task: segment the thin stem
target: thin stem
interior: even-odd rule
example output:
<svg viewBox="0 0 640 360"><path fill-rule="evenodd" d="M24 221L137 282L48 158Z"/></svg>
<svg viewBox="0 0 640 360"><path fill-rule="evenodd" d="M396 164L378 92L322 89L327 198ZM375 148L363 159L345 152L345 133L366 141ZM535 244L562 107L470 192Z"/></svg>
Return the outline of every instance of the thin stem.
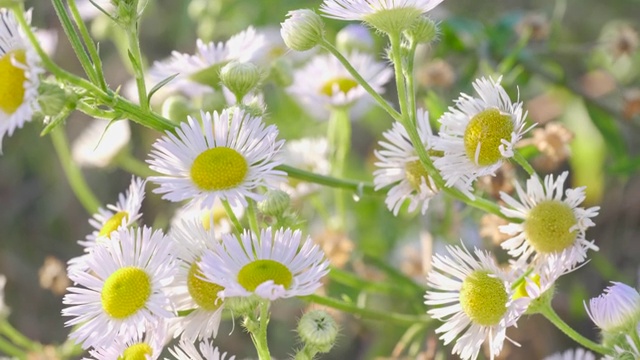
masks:
<svg viewBox="0 0 640 360"><path fill-rule="evenodd" d="M256 349L260 360L271 360L267 339L267 330L270 316L269 309L270 302L267 300L262 300L260 306L260 315L259 322L260 326L257 334L253 333L253 338Z"/></svg>
<svg viewBox="0 0 640 360"><path fill-rule="evenodd" d="M16 329L6 320L0 321L0 332L4 334L12 343L27 349L30 350L34 350L39 348L39 344L33 341L24 335Z"/></svg>
<svg viewBox="0 0 640 360"><path fill-rule="evenodd" d="M413 71L414 73L414 66L415 54L417 46L417 42L412 41L410 46L405 76L408 95L408 99L409 117L411 119L412 123L416 124L417 120L416 111L416 95Z"/></svg>
<svg viewBox="0 0 640 360"><path fill-rule="evenodd" d="M374 186L369 183L346 179L340 179L333 177L322 175L285 165L281 165L275 168L277 169L286 172L288 176L297 179L314 183L331 187L349 189L358 192L358 195L369 194L367 195L375 194ZM383 191L387 189L380 189Z"/></svg>
<svg viewBox="0 0 640 360"><path fill-rule="evenodd" d="M546 318L554 325L563 332L569 337L584 347L601 354L605 354L605 355L609 353L609 349L586 338L582 335L576 331L563 321L553 309L550 305L548 305L541 308L539 312Z"/></svg>
<svg viewBox="0 0 640 360"><path fill-rule="evenodd" d="M84 41L87 50L93 62L94 68L98 82L98 84L103 91L107 91L108 87L105 78L101 59L95 44L88 31L83 20L82 19L76 5L75 0L68 0L69 8L78 29Z"/></svg>
<svg viewBox="0 0 640 360"><path fill-rule="evenodd" d="M248 218L251 231L255 234L258 239L259 241L260 239L260 230L257 218L256 208L256 204L254 200L252 199L248 199L247 216Z"/></svg>
<svg viewBox="0 0 640 360"><path fill-rule="evenodd" d="M227 214L227 215L231 221L233 226L232 229L234 233L234 235L239 239L237 240L241 241L241 233L243 228L239 221L228 202L226 199L222 199L221 202Z"/></svg>
<svg viewBox="0 0 640 360"><path fill-rule="evenodd" d="M13 344L4 339L5 338L0 337L0 353L1 353L21 359L25 359L26 357L26 352Z"/></svg>
<svg viewBox="0 0 640 360"><path fill-rule="evenodd" d="M344 108L337 108L332 110L329 122L327 138L331 148L334 150L332 158L332 175L338 178L344 178L347 158L351 147L351 125L348 113L348 109ZM338 228L344 228L347 214L345 196L345 192L340 189L334 190L335 198L335 205Z"/></svg>
<svg viewBox="0 0 640 360"><path fill-rule="evenodd" d="M375 292L392 295L398 295L402 294L408 296L414 296L425 291L419 287L419 291L415 291L414 287L406 286L402 286L403 284L390 281L385 282L375 281L370 281L359 277L353 273L332 267L328 277L337 283L362 291Z"/></svg>
<svg viewBox="0 0 640 360"><path fill-rule="evenodd" d="M327 297L314 294L301 298L303 299L318 304L323 305L369 319L394 323L400 325L412 325L416 323L423 323L428 324L433 321L431 318L425 315L416 315L400 314L387 311L378 311L373 309L361 307L354 304Z"/></svg>
<svg viewBox="0 0 640 360"><path fill-rule="evenodd" d="M514 149L514 154L513 159L531 176L537 176L537 174L533 168L530 164L518 150Z"/></svg>
<svg viewBox="0 0 640 360"><path fill-rule="evenodd" d="M100 203L89 187L81 171L74 162L69 151L68 143L69 143L63 128L58 128L50 132L55 150L62 165L69 184L76 196L87 212L91 214L96 213L100 205Z"/></svg>
<svg viewBox="0 0 640 360"><path fill-rule="evenodd" d="M363 88L373 97L380 107L381 107L391 116L396 120L399 121L401 116L381 95L377 93L349 62L332 44L325 40L324 39L320 45L335 56L343 65L346 69Z"/></svg>
<svg viewBox="0 0 640 360"><path fill-rule="evenodd" d="M401 122L405 123L409 115L407 96L407 91L403 73L403 62L400 44L400 33L389 34L389 38L391 46L391 59L394 66L396 85L401 112Z"/></svg>
<svg viewBox="0 0 640 360"><path fill-rule="evenodd" d="M143 111L149 111L149 100L147 94L146 85L144 75L144 70L142 64L142 58L139 41L138 23L137 23L131 25L127 30L127 35L129 46L131 59L137 86L140 105Z"/></svg>
<svg viewBox="0 0 640 360"><path fill-rule="evenodd" d="M93 64L85 51L83 44L74 27L64 5L61 0L52 0L53 5L57 15L61 22L64 31L71 44L74 51L85 72L93 84L99 84L98 76Z"/></svg>

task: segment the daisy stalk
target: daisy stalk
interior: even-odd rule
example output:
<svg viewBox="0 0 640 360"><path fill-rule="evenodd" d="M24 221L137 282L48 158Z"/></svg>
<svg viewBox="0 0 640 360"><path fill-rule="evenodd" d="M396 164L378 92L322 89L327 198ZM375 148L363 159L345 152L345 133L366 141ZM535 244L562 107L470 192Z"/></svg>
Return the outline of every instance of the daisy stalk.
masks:
<svg viewBox="0 0 640 360"><path fill-rule="evenodd" d="M348 109L349 108L343 107L341 108L333 108L330 116L327 135L330 147L334 149L332 164L333 175L337 178L344 178L347 158L351 145L351 126ZM338 226L342 228L345 224L347 215L344 191L337 189L335 192L335 204Z"/></svg>

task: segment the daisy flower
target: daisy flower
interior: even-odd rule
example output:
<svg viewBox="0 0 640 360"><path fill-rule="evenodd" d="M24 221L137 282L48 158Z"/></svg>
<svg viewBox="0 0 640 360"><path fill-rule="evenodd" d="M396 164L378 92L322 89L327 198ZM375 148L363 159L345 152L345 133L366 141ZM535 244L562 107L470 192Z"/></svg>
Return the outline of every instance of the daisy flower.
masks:
<svg viewBox="0 0 640 360"><path fill-rule="evenodd" d="M214 347L209 340L201 342L198 349L194 342L182 340L178 345L168 350L174 356L176 360L225 360L227 355L226 352L221 354L217 347ZM234 360L236 356L230 356L227 360Z"/></svg>
<svg viewBox="0 0 640 360"><path fill-rule="evenodd" d="M329 54L317 55L305 66L294 73L293 84L286 90L309 114L320 120L328 119L330 108L351 108L351 118L357 118L372 106L373 100L363 87L359 84L336 58ZM377 62L371 55L353 52L346 56L353 66L371 86L378 93L384 93L384 86L392 76L392 71L385 63Z"/></svg>
<svg viewBox="0 0 640 360"><path fill-rule="evenodd" d="M44 71L39 64L40 60L28 40L23 34L12 12L8 9L0 8L0 74L2 74L2 81L0 81L0 155L2 151L2 141L5 135L11 136L16 129L22 128L24 124L32 119L34 113L40 109L37 99L40 81L39 77ZM25 17L30 20L30 13L26 13Z"/></svg>
<svg viewBox="0 0 640 360"><path fill-rule="evenodd" d="M182 338L189 341L207 339L216 337L220 322L223 308L223 300L218 299L218 292L224 289L222 286L203 280L201 271L198 262L206 249L211 249L216 241L212 230L206 230L200 221L193 220L189 221L182 221L178 226L173 227L169 235L174 244L175 253L179 261L179 271L176 277L172 294L172 299L178 311L185 310L194 310L186 316L178 319L173 327L175 338L182 334Z"/></svg>
<svg viewBox="0 0 640 360"><path fill-rule="evenodd" d="M582 348L573 349L567 350L562 353L556 353L550 356L544 358L544 360L596 360L596 356L592 353Z"/></svg>
<svg viewBox="0 0 640 360"><path fill-rule="evenodd" d="M196 45L196 55L185 54L174 51L169 59L155 62L148 72L148 78L151 83L156 84L175 74L180 74L164 87L180 91L190 96L196 96L206 92L211 92L215 88L219 88L219 70L230 61L247 62L259 58L264 51L266 44L264 36L256 32L252 26L245 30L231 37L228 41L216 43L215 42L205 43L198 38Z"/></svg>
<svg viewBox="0 0 640 360"><path fill-rule="evenodd" d="M601 329L605 332L612 333L622 332L634 327L640 320L640 295L637 290L625 284L617 282L612 282L613 285L605 289L603 294L595 298L590 299L588 308L585 302L585 307L588 314L592 321Z"/></svg>
<svg viewBox="0 0 640 360"><path fill-rule="evenodd" d="M91 347L98 348L111 346L117 338L140 337L148 326L153 326L161 320L175 316L169 309L170 303L165 287L170 284L177 269L171 242L161 232L146 227L135 229L121 229L111 234L111 241L94 246L86 261L87 271L69 271L69 278L81 287L68 287L69 292L62 301L67 307L62 310L62 316L73 317L64 324L70 326L78 325L69 336L85 348Z"/></svg>
<svg viewBox="0 0 640 360"><path fill-rule="evenodd" d="M82 360L91 360L138 359L154 360L158 358L163 350L166 338L166 327L162 322L153 327L148 327L143 337L137 334L132 337L127 339L119 338L107 347L104 347L88 350L93 359L86 358Z"/></svg>
<svg viewBox="0 0 640 360"><path fill-rule="evenodd" d="M447 250L450 256L434 255L431 270L427 277L428 285L432 290L426 291L425 304L431 307L427 314L445 323L436 329L436 333L444 333L441 337L445 345L458 338L452 353L457 354L463 359L476 359L483 341L488 340L492 360L501 351L505 337L506 328L516 325L517 321L524 312L529 301L525 298L514 300L511 285L513 278L501 269L488 252L475 249L475 258L464 248L448 246Z"/></svg>
<svg viewBox="0 0 640 360"><path fill-rule="evenodd" d="M329 155L329 145L327 139L322 136L317 138L304 138L296 140L287 141L283 152L284 162L288 165L321 175L328 175L331 169L331 165L328 159ZM305 196L320 188L317 184L309 183L290 178L288 183L282 183L282 189L294 197L300 198Z"/></svg>
<svg viewBox="0 0 640 360"><path fill-rule="evenodd" d="M524 120L527 115L523 111L521 102L512 103L506 92L500 84L500 79L495 81L482 78L475 81L473 86L478 94L478 98L463 94L456 101L456 107L451 107L440 119L441 126L438 139L433 143L433 149L444 152L444 156L434 160L434 164L440 171L446 182L447 187L455 186L472 198L472 184L478 177L486 175L493 175L502 164L504 160L513 156L513 147L529 129L524 129Z"/></svg>
<svg viewBox="0 0 640 360"><path fill-rule="evenodd" d="M262 298L272 300L313 294L321 285L320 279L328 273L329 262L320 248L308 236L303 242L300 230L282 229L273 232L271 228L262 230L259 236L246 230L242 233L240 242L232 235L222 235L222 243L216 243L212 251L206 251L200 263L200 267L207 281L223 286L224 290L217 294L222 298L238 296L246 297L254 294Z"/></svg>
<svg viewBox="0 0 640 360"><path fill-rule="evenodd" d="M226 200L233 206L248 206L246 197L259 201L263 196L254 192L259 185L274 188L283 181L285 173L274 168L282 163L276 156L285 141L277 140L278 130L274 125L265 126L260 117L253 117L239 109L210 113L201 112L203 126L195 119L190 117L175 130L175 135L169 132L154 143L148 162L151 169L166 176L149 176L149 180L161 186L153 191L163 195L163 199L174 201L191 200L190 204L199 204L201 208L212 208L216 199Z"/></svg>
<svg viewBox="0 0 640 360"><path fill-rule="evenodd" d="M209 209L201 209L199 205L191 206L187 205L178 209L171 220L171 228L180 226L183 221L189 221L196 220L201 223L205 230L209 231L213 231L218 234L222 234L231 233L233 225L223 205L218 198L214 203L213 207ZM232 211L239 220L244 214L244 207L240 206L233 206Z"/></svg>
<svg viewBox="0 0 640 360"><path fill-rule="evenodd" d="M409 200L409 212L413 211L420 205L422 215L426 212L430 199L436 195L436 187L421 163L405 129L400 123L394 122L392 129L383 133L385 140L378 143L384 149L374 152L379 161L374 164L379 168L374 171L374 180L375 190L379 190L387 186L393 185L387 193L385 201L388 208L396 217L405 200ZM426 110L418 111L417 122L418 132L424 148L429 150L432 134L429 122L429 116Z"/></svg>
<svg viewBox="0 0 640 360"><path fill-rule="evenodd" d="M500 245L521 263L526 263L534 253L536 258L543 262L550 255L555 254L561 256L567 262L566 266L570 267L585 260L588 248L597 251L598 247L585 239L585 231L596 224L590 219L598 215L599 206L586 209L578 206L585 200L585 187L564 190L564 184L569 172L564 172L554 180L553 175L547 175L542 183L538 177L534 176L528 179L526 193L517 182L515 186L520 201L501 191L501 198L507 206L501 206L501 212L506 216L525 220L521 224L512 223L498 227L500 231L512 237Z"/></svg>
<svg viewBox="0 0 640 360"><path fill-rule="evenodd" d="M126 119L114 122L101 119L94 119L90 125L73 141L71 152L73 159L79 166L104 168L108 166L111 162L129 142L131 135L129 123Z"/></svg>
<svg viewBox="0 0 640 360"><path fill-rule="evenodd" d="M319 9L327 17L347 21L354 20L363 21L387 33L399 32L411 25L422 14L432 10L444 0L325 0Z"/></svg>

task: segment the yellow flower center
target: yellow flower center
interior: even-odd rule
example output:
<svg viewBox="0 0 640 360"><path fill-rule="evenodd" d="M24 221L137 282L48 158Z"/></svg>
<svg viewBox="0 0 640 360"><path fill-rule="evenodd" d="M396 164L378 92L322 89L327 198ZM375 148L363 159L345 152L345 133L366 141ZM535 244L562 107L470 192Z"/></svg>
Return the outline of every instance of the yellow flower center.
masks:
<svg viewBox="0 0 640 360"><path fill-rule="evenodd" d="M203 211L201 215L201 219L203 226L205 230L210 231L212 223L215 225L219 225L222 219L228 217L224 208L220 206L216 206L211 210L207 210Z"/></svg>
<svg viewBox="0 0 640 360"><path fill-rule="evenodd" d="M425 168L419 160L408 162L405 166L405 175L409 183L415 191L419 191L422 183L423 179L428 179L428 174ZM429 185L429 181L426 181L426 184Z"/></svg>
<svg viewBox="0 0 640 360"><path fill-rule="evenodd" d="M249 291L254 291L258 286L267 281L271 280L276 284L289 288L292 282L293 276L290 270L282 264L273 260L256 260L244 266L238 273L238 280L239 284Z"/></svg>
<svg viewBox="0 0 640 360"><path fill-rule="evenodd" d="M147 360L147 355L152 355L153 353L151 346L145 343L139 343L130 346L123 352L121 356L118 357L118 360Z"/></svg>
<svg viewBox="0 0 640 360"><path fill-rule="evenodd" d="M187 280L187 286L190 295L197 305L206 310L211 311L217 310L222 304L222 300L218 300L217 293L225 288L217 284L206 281L200 278L203 276L198 266L197 262L193 262L189 270Z"/></svg>
<svg viewBox="0 0 640 360"><path fill-rule="evenodd" d="M128 212L124 211L120 211L115 214L105 222L103 226L100 230L98 236L101 237L105 237L110 238L111 233L119 228L122 223L123 219L128 219Z"/></svg>
<svg viewBox="0 0 640 360"><path fill-rule="evenodd" d="M130 266L121 268L112 273L105 281L101 294L101 300L103 309L110 317L118 319L123 319L128 317L144 307L151 294L151 282L150 278L146 272L139 268Z"/></svg>
<svg viewBox="0 0 640 360"><path fill-rule="evenodd" d="M235 150L227 147L217 147L206 150L197 156L193 163L190 171L191 179L199 189L207 191L213 191L229 189L237 186L242 183L248 171L248 166L247 162L243 156Z"/></svg>
<svg viewBox="0 0 640 360"><path fill-rule="evenodd" d="M321 93L328 96L332 96L334 93L334 88L336 84L338 89L341 93L348 93L352 89L358 86L358 83L354 80L350 78L333 78L325 83L320 90Z"/></svg>
<svg viewBox="0 0 640 360"><path fill-rule="evenodd" d="M513 296L514 299L517 299L525 297L530 297L530 296L526 290L527 280L523 280L518 286ZM529 278L532 280L536 283L539 288L540 285L540 277L538 274L534 274Z"/></svg>
<svg viewBox="0 0 640 360"><path fill-rule="evenodd" d="M461 306L466 315L475 323L484 326L491 326L496 324L500 321L507 310L508 295L505 287L502 281L495 277L490 276L488 272L477 270L466 277L462 284L459 297Z"/></svg>
<svg viewBox="0 0 640 360"><path fill-rule="evenodd" d="M510 141L514 128L510 115L501 114L498 109L492 108L483 111L475 115L470 121L465 130L464 137L464 143L466 155L470 159L476 164L482 166L486 166L494 164L502 158L499 148L503 140ZM480 150L476 159L476 153L479 146Z"/></svg>
<svg viewBox="0 0 640 360"><path fill-rule="evenodd" d="M544 254L555 253L560 252L569 247L574 243L577 235L577 230L570 231L571 227L577 224L577 220L570 206L559 200L548 200L540 203L531 209L524 223L524 229L526 237L535 250Z"/></svg>
<svg viewBox="0 0 640 360"><path fill-rule="evenodd" d="M12 62L17 62L22 64L26 64L26 54L24 50L14 50L3 55L0 59L0 74L2 74L2 79L0 82L0 110L7 114L12 114L23 104L25 91L24 84L26 80L25 71L21 68L15 66Z"/></svg>

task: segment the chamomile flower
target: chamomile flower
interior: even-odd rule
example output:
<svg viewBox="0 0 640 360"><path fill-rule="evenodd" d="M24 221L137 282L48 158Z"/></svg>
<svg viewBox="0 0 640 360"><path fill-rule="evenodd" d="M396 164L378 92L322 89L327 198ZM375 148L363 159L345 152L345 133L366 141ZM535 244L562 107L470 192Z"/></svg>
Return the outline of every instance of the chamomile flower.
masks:
<svg viewBox="0 0 640 360"><path fill-rule="evenodd" d="M622 332L631 328L632 330L640 320L640 295L637 290L625 284L617 282L612 282L612 285L605 289L603 294L595 298L590 299L588 307L584 304L588 314L591 319L603 332L612 333Z"/></svg>
<svg viewBox="0 0 640 360"><path fill-rule="evenodd" d="M473 85L479 97L473 97L463 93L456 101L456 106L451 108L440 119L441 126L438 139L433 143L433 149L444 152L444 156L435 160L434 164L440 171L446 182L446 187L456 186L472 198L472 183L481 176L494 174L501 166L504 160L513 156L513 147L528 129L524 129L524 120L527 115L523 111L521 102L513 103L506 92L500 84L500 78L498 81L482 78L475 81Z"/></svg>
<svg viewBox="0 0 640 360"><path fill-rule="evenodd" d="M286 91L311 115L320 120L327 120L331 108L350 108L352 118L357 118L371 107L373 100L363 87L359 84L334 56L327 54L315 56L309 63L294 73L293 83ZM378 62L370 55L357 52L353 52L346 56L353 66L371 86L378 93L384 93L384 86L392 76L392 70L384 63Z"/></svg>
<svg viewBox="0 0 640 360"><path fill-rule="evenodd" d="M263 35L256 32L252 26L231 37L228 41L216 43L215 42L205 43L198 38L196 45L196 55L185 54L174 51L169 59L155 62L148 74L150 83L156 84L176 74L180 74L165 87L180 91L190 96L194 96L213 91L214 88L219 88L219 73L222 67L232 61L245 62L250 61L259 56L264 50L266 43Z"/></svg>
<svg viewBox="0 0 640 360"><path fill-rule="evenodd" d="M534 176L527 180L526 191L516 182L516 191L520 200L518 201L506 193L501 193L501 198L507 205L501 207L501 212L506 216L525 220L521 224L512 223L498 227L500 231L513 237L500 244L520 263L526 263L534 253L536 258L543 262L549 256L554 254L565 258L567 268L586 260L587 249L599 250L592 242L585 239L585 231L596 224L590 219L598 215L599 206L586 209L578 206L585 200L585 187L564 190L564 185L569 172L564 172L554 180L553 175L547 175L542 183L538 177Z"/></svg>
<svg viewBox="0 0 640 360"><path fill-rule="evenodd" d="M233 206L239 205L248 206L246 197L259 201L263 196L253 191L259 186L275 188L283 181L285 173L274 168L282 163L277 156L284 142L277 139L278 131L274 125L265 126L260 117L252 117L239 109L210 113L201 113L203 126L195 119L190 117L175 130L176 135L170 132L155 142L148 161L150 168L164 175L149 177L149 180L161 186L153 191L163 195L163 199L174 201L191 200L191 204L198 205L202 208L212 208L216 199L226 200Z"/></svg>
<svg viewBox="0 0 640 360"><path fill-rule="evenodd" d="M209 340L201 342L197 349L194 342L190 341L181 340L178 346L174 347L168 350L175 358L176 360L226 360L227 352L221 354L217 347L214 347ZM236 356L231 356L227 360L234 360Z"/></svg>
<svg viewBox="0 0 640 360"><path fill-rule="evenodd" d="M561 353L556 353L550 356L544 358L544 360L596 360L596 356L592 353L582 348L578 348L576 349L571 349Z"/></svg>
<svg viewBox="0 0 640 360"><path fill-rule="evenodd" d="M122 228L111 234L111 241L95 245L86 261L87 271L69 271L69 278L80 287L68 287L69 292L62 301L67 307L62 310L63 316L73 317L64 324L70 326L79 325L69 336L85 348L92 347L96 348L109 347L117 338L140 337L148 326L152 326L162 320L174 317L165 287L172 282L176 267L172 244L161 231L154 231L150 228L126 229Z"/></svg>
<svg viewBox="0 0 640 360"><path fill-rule="evenodd" d="M137 359L156 360L160 355L164 347L166 336L166 326L161 322L153 327L148 327L145 332L144 336L137 334L130 338L118 338L111 344L106 347L102 347L89 350L89 354L96 360L133 359ZM84 358L84 360L93 360Z"/></svg>
<svg viewBox="0 0 640 360"><path fill-rule="evenodd" d="M103 168L108 166L111 162L129 142L131 135L130 127L127 120L122 120L114 122L100 119L94 119L90 125L73 141L71 152L72 152L72 157L77 164L84 167L94 167Z"/></svg>
<svg viewBox="0 0 640 360"><path fill-rule="evenodd" d="M240 241L232 235L223 235L221 243L216 243L212 251L206 251L200 263L200 267L205 278L212 283L219 284L225 289L217 294L222 298L238 296L246 297L254 294L262 298L272 300L313 294L321 285L320 279L328 273L329 263L321 249L308 236L303 242L300 230L282 229L273 232L271 228L261 230L259 235L245 230Z"/></svg>
<svg viewBox="0 0 640 360"><path fill-rule="evenodd" d="M488 252L475 249L475 257L465 248L448 246L447 250L450 256L436 254L433 258L432 269L427 277L428 285L431 289L426 292L425 304L431 307L427 314L445 323L436 329L436 333L444 333L440 338L447 344L458 338L452 352L459 355L463 360L476 359L483 341L488 340L492 360L501 351L505 337L506 328L516 325L518 319L524 312L529 301L525 298L513 299L512 276L502 270Z"/></svg>
<svg viewBox="0 0 640 360"><path fill-rule="evenodd" d="M40 110L37 100L40 81L39 77L44 71L39 63L40 59L19 26L12 12L8 9L0 8L0 74L2 74L2 81L0 81L0 155L2 151L2 141L5 135L11 136L16 129L22 128L25 123L31 120L35 111ZM24 15L30 19L30 12Z"/></svg>
<svg viewBox="0 0 640 360"><path fill-rule="evenodd" d="M405 200L409 200L409 212L413 211L420 206L422 215L426 212L430 199L436 195L436 187L420 161L414 146L411 142L405 128L400 123L395 122L390 130L383 133L385 140L378 143L383 150L376 150L375 154L379 161L374 164L379 168L374 171L374 179L375 191L388 186L393 185L387 193L385 201L388 208L396 217ZM422 141L420 145L429 151L432 134L427 111L419 110L417 118L417 126L419 135Z"/></svg>
<svg viewBox="0 0 640 360"><path fill-rule="evenodd" d="M174 337L181 336L188 341L216 338L224 303L218 296L218 292L224 289L222 286L203 280L201 271L198 262L206 249L211 249L217 241L212 230L206 230L200 221L192 220L190 221L183 221L177 226L172 228L169 235L175 246L176 255L179 261L179 271L176 277L172 294L172 299L178 311L185 310L194 310L186 316L179 319L174 325Z"/></svg>
<svg viewBox="0 0 640 360"><path fill-rule="evenodd" d="M342 20L356 20L363 21L371 25L380 30L388 33L399 32L410 26L419 18L421 14L428 12L440 4L444 0L325 0L320 8L321 12L327 17Z"/></svg>

